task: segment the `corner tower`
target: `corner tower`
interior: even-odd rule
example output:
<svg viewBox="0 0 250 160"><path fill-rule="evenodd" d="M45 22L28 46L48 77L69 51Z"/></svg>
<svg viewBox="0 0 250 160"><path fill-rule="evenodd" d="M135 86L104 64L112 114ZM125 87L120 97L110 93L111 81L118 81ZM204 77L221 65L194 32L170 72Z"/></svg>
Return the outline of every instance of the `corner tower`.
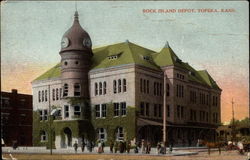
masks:
<svg viewBox="0 0 250 160"><path fill-rule="evenodd" d="M90 69L91 63L91 57L93 56L92 49L92 43L89 35L81 26L79 22L77 10L74 15L74 21L72 26L63 36L61 42L61 49L59 53L61 57L61 74L63 93L63 97L76 97L89 98L88 75Z"/></svg>

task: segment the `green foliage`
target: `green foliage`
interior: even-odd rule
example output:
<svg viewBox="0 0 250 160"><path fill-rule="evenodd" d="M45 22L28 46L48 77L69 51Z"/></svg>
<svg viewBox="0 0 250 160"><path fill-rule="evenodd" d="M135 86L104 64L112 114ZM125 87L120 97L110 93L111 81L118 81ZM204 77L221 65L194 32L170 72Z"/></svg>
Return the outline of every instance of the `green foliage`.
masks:
<svg viewBox="0 0 250 160"><path fill-rule="evenodd" d="M107 133L107 140L108 144L112 141L114 142L116 138L115 135L116 129L119 127L124 127L124 136L125 140L132 140L135 138L136 134L136 127L135 129L136 123L135 117L136 117L135 107L132 107L128 106L127 108L127 112L126 116L124 116L114 117L114 110L113 105L112 103L108 103L107 106L107 112L106 118L96 118L95 113L95 109L93 106L92 115L92 123L96 129L99 128L105 128Z"/></svg>
<svg viewBox="0 0 250 160"><path fill-rule="evenodd" d="M90 120L91 118L91 114L90 103L88 99L80 97L71 97L67 98L68 102L71 106L78 105L81 107L81 114L83 114L79 117L76 118L81 119L86 119Z"/></svg>

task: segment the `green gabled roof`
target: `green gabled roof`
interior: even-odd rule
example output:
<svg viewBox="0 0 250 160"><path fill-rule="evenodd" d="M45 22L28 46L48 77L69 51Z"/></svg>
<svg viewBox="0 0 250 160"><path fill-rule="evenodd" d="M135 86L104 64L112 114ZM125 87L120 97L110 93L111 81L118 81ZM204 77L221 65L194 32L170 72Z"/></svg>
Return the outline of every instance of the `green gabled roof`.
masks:
<svg viewBox="0 0 250 160"><path fill-rule="evenodd" d="M210 75L206 70L202 70L197 72L202 78L206 83L208 85L213 88L217 89L221 89L219 87Z"/></svg>
<svg viewBox="0 0 250 160"><path fill-rule="evenodd" d="M152 53L156 53L155 52L137 45L130 42L123 42L125 43L120 43L112 45L110 45L101 49L97 49L99 51L93 50L94 55L92 59L93 64L91 68L91 69L95 69L106 68L117 66L127 64L136 64L140 65L145 66L152 69L160 70L160 69L154 62L152 58ZM108 57L114 55L118 55L118 59L109 59ZM149 59L150 60L145 60L143 57L148 55Z"/></svg>
<svg viewBox="0 0 250 160"><path fill-rule="evenodd" d="M35 79L34 81L43 80L53 78L59 77L61 74L60 63L58 63L58 64L47 71Z"/></svg>

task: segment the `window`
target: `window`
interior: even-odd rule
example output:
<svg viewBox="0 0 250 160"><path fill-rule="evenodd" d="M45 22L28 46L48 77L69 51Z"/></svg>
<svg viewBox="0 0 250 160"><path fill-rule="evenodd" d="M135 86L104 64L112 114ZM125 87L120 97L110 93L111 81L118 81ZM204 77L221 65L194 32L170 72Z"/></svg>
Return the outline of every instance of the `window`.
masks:
<svg viewBox="0 0 250 160"><path fill-rule="evenodd" d="M170 105L167 105L167 117L170 117Z"/></svg>
<svg viewBox="0 0 250 160"><path fill-rule="evenodd" d="M159 88L160 86L159 90L160 89L159 93L161 97L162 95L162 83L158 84L160 85Z"/></svg>
<svg viewBox="0 0 250 160"><path fill-rule="evenodd" d="M103 142L106 138L106 130L103 128L99 128L98 131L98 138L99 140L103 140Z"/></svg>
<svg viewBox="0 0 250 160"><path fill-rule="evenodd" d="M167 96L170 96L170 87L168 83L166 84L167 94L166 92Z"/></svg>
<svg viewBox="0 0 250 160"><path fill-rule="evenodd" d="M140 90L142 94L143 90L143 83L142 85L143 81L144 80L140 79Z"/></svg>
<svg viewBox="0 0 250 160"><path fill-rule="evenodd" d="M116 138L117 136L117 140L123 140L124 138L124 132L122 127L118 127L117 129L116 136L117 134Z"/></svg>
<svg viewBox="0 0 250 160"><path fill-rule="evenodd" d="M180 107L181 106L177 105L177 117L180 118Z"/></svg>
<svg viewBox="0 0 250 160"><path fill-rule="evenodd" d="M208 112L206 112L206 122L208 122Z"/></svg>
<svg viewBox="0 0 250 160"><path fill-rule="evenodd" d="M48 120L48 111L46 110L44 110L44 120Z"/></svg>
<svg viewBox="0 0 250 160"><path fill-rule="evenodd" d="M41 131L41 142L46 141L47 141L47 135L45 131Z"/></svg>
<svg viewBox="0 0 250 160"><path fill-rule="evenodd" d="M119 116L120 115L119 112L119 103L114 103L114 116Z"/></svg>
<svg viewBox="0 0 250 160"><path fill-rule="evenodd" d="M42 102L44 102L44 91L42 91Z"/></svg>
<svg viewBox="0 0 250 160"><path fill-rule="evenodd" d="M123 79L123 92L126 92L127 87L126 84L126 79Z"/></svg>
<svg viewBox="0 0 250 160"><path fill-rule="evenodd" d="M38 91L38 102L41 102L41 91Z"/></svg>
<svg viewBox="0 0 250 160"><path fill-rule="evenodd" d="M149 116L149 103L146 103L146 116Z"/></svg>
<svg viewBox="0 0 250 160"><path fill-rule="evenodd" d="M56 90L56 100L59 100L59 92L57 87Z"/></svg>
<svg viewBox="0 0 250 160"><path fill-rule="evenodd" d="M154 95L156 95L156 82L154 82Z"/></svg>
<svg viewBox="0 0 250 160"><path fill-rule="evenodd" d="M100 110L100 105L98 104L99 105L95 105L96 117L96 118L100 118L101 117Z"/></svg>
<svg viewBox="0 0 250 160"><path fill-rule="evenodd" d="M147 92L149 95L149 80L147 80L147 86L146 84L147 88Z"/></svg>
<svg viewBox="0 0 250 160"><path fill-rule="evenodd" d="M102 84L103 83L99 82L99 95L102 95Z"/></svg>
<svg viewBox="0 0 250 160"><path fill-rule="evenodd" d="M117 92L117 84L116 80L113 80L113 91L115 95Z"/></svg>
<svg viewBox="0 0 250 160"><path fill-rule="evenodd" d="M95 83L95 96L98 95L98 83Z"/></svg>
<svg viewBox="0 0 250 160"><path fill-rule="evenodd" d="M64 107L64 117L67 118L69 117L69 107L70 106L66 105Z"/></svg>
<svg viewBox="0 0 250 160"><path fill-rule="evenodd" d="M54 102L55 100L55 89L53 89L52 92L52 98Z"/></svg>
<svg viewBox="0 0 250 160"><path fill-rule="evenodd" d="M146 93L146 80L144 78L143 83L143 92Z"/></svg>
<svg viewBox="0 0 250 160"><path fill-rule="evenodd" d="M143 117L144 115L144 102L141 102L140 107L140 113Z"/></svg>
<svg viewBox="0 0 250 160"><path fill-rule="evenodd" d="M41 122L43 119L43 111L41 110L39 110L40 120Z"/></svg>
<svg viewBox="0 0 250 160"><path fill-rule="evenodd" d="M103 82L103 93L105 96L106 92L106 86L107 88L106 82Z"/></svg>
<svg viewBox="0 0 250 160"><path fill-rule="evenodd" d="M45 101L47 102L48 97L47 96L47 90L45 90Z"/></svg>
<svg viewBox="0 0 250 160"><path fill-rule="evenodd" d="M158 105L159 109L159 115L157 116L162 117L162 105L160 104Z"/></svg>
<svg viewBox="0 0 250 160"><path fill-rule="evenodd" d="M75 83L74 86L74 96L80 96L81 94L81 88L79 83Z"/></svg>
<svg viewBox="0 0 250 160"><path fill-rule="evenodd" d="M64 63L64 64L66 67L68 63L67 62L66 60Z"/></svg>
<svg viewBox="0 0 250 160"><path fill-rule="evenodd" d="M64 84L63 96L66 97L64 96L68 96L68 84Z"/></svg>
<svg viewBox="0 0 250 160"><path fill-rule="evenodd" d="M62 88L60 88L60 100L62 97Z"/></svg>
<svg viewBox="0 0 250 160"><path fill-rule="evenodd" d="M74 115L76 116L80 116L81 112L80 106L74 106Z"/></svg>
<svg viewBox="0 0 250 160"><path fill-rule="evenodd" d="M157 104L154 104L154 117L157 117Z"/></svg>
<svg viewBox="0 0 250 160"><path fill-rule="evenodd" d="M106 104L102 104L101 107L102 105L101 112L101 117L106 117L107 107L106 109Z"/></svg>
<svg viewBox="0 0 250 160"><path fill-rule="evenodd" d="M181 116L182 120L184 117L184 108L185 107L181 106Z"/></svg>
<svg viewBox="0 0 250 160"><path fill-rule="evenodd" d="M158 97L159 93L159 83L156 83L156 94Z"/></svg>
<svg viewBox="0 0 250 160"><path fill-rule="evenodd" d="M121 102L121 114L122 116L126 115L126 102Z"/></svg>
<svg viewBox="0 0 250 160"><path fill-rule="evenodd" d="M122 92L121 91L121 79L119 79L118 82L118 93Z"/></svg>

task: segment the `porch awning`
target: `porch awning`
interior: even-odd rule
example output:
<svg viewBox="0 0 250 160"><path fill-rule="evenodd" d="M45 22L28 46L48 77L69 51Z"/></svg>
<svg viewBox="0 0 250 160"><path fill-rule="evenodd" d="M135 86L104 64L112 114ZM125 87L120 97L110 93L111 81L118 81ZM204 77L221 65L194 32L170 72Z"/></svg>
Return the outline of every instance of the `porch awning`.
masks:
<svg viewBox="0 0 250 160"><path fill-rule="evenodd" d="M137 121L137 125L140 126L150 125L157 126L162 126L162 123L161 123L154 121L141 118L138 118Z"/></svg>

